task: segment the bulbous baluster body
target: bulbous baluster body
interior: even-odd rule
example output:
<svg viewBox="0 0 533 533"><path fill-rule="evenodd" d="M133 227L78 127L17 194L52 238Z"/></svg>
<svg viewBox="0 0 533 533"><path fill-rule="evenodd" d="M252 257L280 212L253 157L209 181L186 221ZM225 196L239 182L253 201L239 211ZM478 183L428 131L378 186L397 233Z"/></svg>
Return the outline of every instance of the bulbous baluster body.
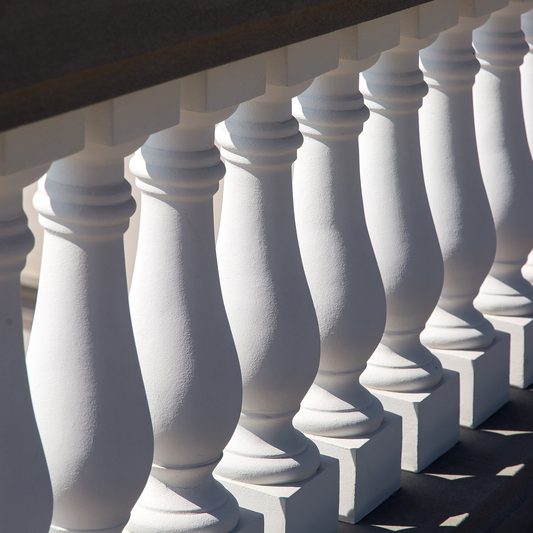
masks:
<svg viewBox="0 0 533 533"><path fill-rule="evenodd" d="M33 237L27 225L27 219L22 208L22 190L46 171L44 166L1 177L0 198L0 415L0 531L23 533L48 533L52 516L52 490L48 471L31 401L24 353L20 290L20 273L25 263L26 256L33 246Z"/></svg>
<svg viewBox="0 0 533 533"><path fill-rule="evenodd" d="M529 147L533 156L533 65L533 9L531 9L522 15L521 20L522 29L529 47L529 51L526 55L521 70L521 82L523 111Z"/></svg>
<svg viewBox="0 0 533 533"><path fill-rule="evenodd" d="M212 198L224 173L224 166L214 145L214 125L232 113L196 113L182 110L180 124L151 136L130 162L130 167L142 192L142 205L139 241L130 297L134 330L154 428L155 450L151 478L133 512L128 528L133 533L173 533L191 531L227 532L235 527L239 519L238 503L211 475L238 421L241 404L241 379L238 360L222 300L215 251Z"/></svg>
<svg viewBox="0 0 533 533"><path fill-rule="evenodd" d="M430 89L420 113L421 142L426 189L444 260L444 284L438 304L428 321L421 340L430 348L460 350L480 349L489 346L494 338L494 328L472 304L492 264L495 252L496 240L494 225L480 170L475 138L472 95L472 87L479 68L471 43L472 30L486 21L488 17L474 18L461 17L458 25L440 34L436 42L421 52L421 64Z"/></svg>
<svg viewBox="0 0 533 533"><path fill-rule="evenodd" d="M365 61L341 60L338 69L318 77L308 89L294 101L295 113L305 139L295 164L293 181L295 212L299 243L306 275L319 321L321 340L321 360L318 374L295 419L297 427L310 434L333 437L353 437L370 434L380 426L383 418L383 409L379 401L359 384L359 377L382 335L385 321L385 301L383 287L365 223L359 173L358 136L369 113L358 90L358 72L375 62L376 58Z"/></svg>
<svg viewBox="0 0 533 533"><path fill-rule="evenodd" d="M425 190L420 150L418 110L428 90L418 65L418 50L431 43L434 38L418 39L402 36L399 46L382 54L378 62L362 74L362 92L371 111L371 115L360 138L362 191L368 229L383 281L386 295L387 315L384 335L361 377L361 383L372 388L400 392L412 392L430 389L441 381L442 366L436 357L421 344L419 337L439 298L443 277L442 258Z"/></svg>
<svg viewBox="0 0 533 533"><path fill-rule="evenodd" d="M45 231L39 291L28 353L28 364L32 396L55 495L52 532L90 530L95 532L120 533L127 523L130 511L146 483L153 454L153 440L149 412L135 347L129 311L122 237L135 206L129 184L123 179L123 158L137 147L140 141L110 146L97 132L105 114L105 103L89 111L85 150L53 163L46 177L41 180L34 201Z"/></svg>
<svg viewBox="0 0 533 533"><path fill-rule="evenodd" d="M292 200L291 167L302 140L297 121L291 116L291 97L302 91L306 86L288 87L268 85L266 94L240 106L236 112L216 133L227 168L224 186L224 196L217 248L223 295L242 370L243 380L243 405L238 427L226 449L217 471L222 477L263 485L297 482L310 477L316 472L320 461L316 446L293 427L292 420L313 380L319 365L319 337L317 321L302 265L297 241Z"/></svg>
<svg viewBox="0 0 533 533"><path fill-rule="evenodd" d="M521 21L524 34L529 46L529 53L525 56L523 64L521 68L521 83L523 111L530 152L533 156L533 65L533 9L522 15ZM533 252L530 252L527 262L522 269L522 273L526 280L533 284Z"/></svg>
<svg viewBox="0 0 533 533"><path fill-rule="evenodd" d="M519 68L528 49L520 25L520 13L532 3L512 0L508 6L492 14L488 22L474 32L474 44L481 67L474 88L474 108L477 143L483 178L496 226L497 244L495 260L475 302L477 308L484 313L505 316L527 316L533 314L533 288L520 272L533 245L533 213L530 200L533 196L533 167L526 137L521 101L520 72Z"/></svg>

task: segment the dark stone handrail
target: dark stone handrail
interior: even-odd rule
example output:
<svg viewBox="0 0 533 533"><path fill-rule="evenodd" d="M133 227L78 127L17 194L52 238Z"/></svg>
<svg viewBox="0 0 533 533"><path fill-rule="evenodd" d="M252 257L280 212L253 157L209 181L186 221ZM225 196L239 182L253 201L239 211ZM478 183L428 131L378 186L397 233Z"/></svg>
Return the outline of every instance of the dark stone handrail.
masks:
<svg viewBox="0 0 533 533"><path fill-rule="evenodd" d="M428 1L424 0L93 0L87 1L65 0L4 0L0 6L0 34L3 40L0 55L0 131L58 114L235 60L372 19Z"/></svg>

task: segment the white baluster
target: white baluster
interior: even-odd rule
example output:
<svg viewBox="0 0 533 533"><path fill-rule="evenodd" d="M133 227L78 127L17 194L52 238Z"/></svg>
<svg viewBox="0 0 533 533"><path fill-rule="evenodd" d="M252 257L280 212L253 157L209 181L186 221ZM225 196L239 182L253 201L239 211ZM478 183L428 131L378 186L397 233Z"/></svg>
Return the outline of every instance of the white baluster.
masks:
<svg viewBox="0 0 533 533"><path fill-rule="evenodd" d="M394 49L384 53L375 65L363 73L362 91L372 112L360 138L362 188L367 225L385 287L387 316L384 335L361 377L361 382L379 398L386 409L401 415L403 419L402 468L419 472L458 441L459 384L457 374L442 370L440 362L420 341L420 334L438 300L442 286L443 270L442 258L424 187L418 124L418 110L427 91L418 63L418 52L435 40L437 32L453 26L457 21L457 3L443 0L431 2L402 12L400 45Z"/></svg>
<svg viewBox="0 0 533 533"><path fill-rule="evenodd" d="M153 439L148 408L135 348L129 312L122 237L135 206L128 183L123 179L123 158L141 144L147 134L176 122L178 118L177 84L171 83L93 106L86 111L86 144L83 151L54 163L45 178L40 181L34 202L45 230L40 284L28 356L28 365L32 397L52 482L54 497L52 532L89 530L93 532L119 533L123 531L134 503L142 491L150 470L153 451Z"/></svg>
<svg viewBox="0 0 533 533"><path fill-rule="evenodd" d="M336 529L338 510L338 465L330 460L321 463L317 447L293 427L292 420L317 371L319 362L319 336L317 323L298 248L292 200L291 167L302 140L297 121L291 115L291 99L310 84L305 81L336 66L338 59L337 40L327 36L267 53L267 94L240 106L234 115L216 133L227 166L221 221L217 245L222 291L243 374L243 404L239 424L215 472L237 498L241 506L265 513L265 530L274 533L301 531L332 531Z"/></svg>
<svg viewBox="0 0 533 533"><path fill-rule="evenodd" d="M527 42L529 46L529 51L526 55L523 63L521 67L521 83L523 111L530 152L533 156L533 9L521 15L521 25Z"/></svg>
<svg viewBox="0 0 533 533"><path fill-rule="evenodd" d="M1 342L0 375L0 465L0 531L13 531L29 533L48 533L52 514L52 493L48 471L32 407L26 371L22 327L20 288L20 272L23 268L26 256L33 246L33 237L27 225L27 219L22 208L22 188L35 180L47 170L45 166L1 177L0 196L0 295L2 303L0 310L0 338Z"/></svg>
<svg viewBox="0 0 533 533"><path fill-rule="evenodd" d="M519 68L528 49L520 25L520 14L533 5L531 0L524 1L512 0L508 6L492 14L488 22L474 32L474 43L481 65L474 87L474 108L477 142L482 173L496 227L497 239L496 257L490 272L485 280L475 301L476 307L485 314L497 329L511 334L510 384L520 387L525 387L533 382L533 286L522 277L521 270L533 245L533 211L530 206L533 195L533 167L527 142L521 103L520 72Z"/></svg>
<svg viewBox="0 0 533 533"><path fill-rule="evenodd" d="M252 525L239 520L239 509L235 498L219 483L213 479L212 473L238 422L242 395L241 376L236 352L223 304L216 261L213 219L213 196L224 173L224 166L214 145L214 125L226 118L236 109L230 106L263 93L265 84L265 63L256 57L191 76L182 80L181 124L151 136L130 162L130 167L142 192L141 224L133 281L130 295L133 325L154 428L155 451L151 477L133 512L127 529L133 533L224 532L233 531L239 521L239 532ZM255 531L262 530L262 520L253 526Z"/></svg>
<svg viewBox="0 0 533 533"><path fill-rule="evenodd" d="M462 425L476 427L508 401L509 351L509 336L500 334L496 338L493 326L473 305L473 301L493 262L496 245L495 229L479 166L474 127L472 88L479 66L472 47L472 30L486 22L489 14L505 5L508 0L487 0L483 1L461 0L459 25L441 33L435 43L421 51L421 65L430 89L420 113L421 142L424 174L427 193L444 261L444 284L438 304L428 321L420 340L437 355L445 368L460 372L460 420Z"/></svg>
<svg viewBox="0 0 533 533"><path fill-rule="evenodd" d="M530 151L533 157L533 9L521 16L522 29L529 46L529 53L525 56L524 61L521 67L521 87L523 112ZM522 269L522 273L526 280L533 284L533 251L529 254L527 262Z"/></svg>
<svg viewBox="0 0 533 533"><path fill-rule="evenodd" d="M33 246L33 237L27 225L27 219L22 207L22 190L45 172L48 166L40 164L79 150L83 142L83 115L76 111L0 134L1 151L0 158L0 273L0 344L0 531L8 533L48 533L52 516L52 490L47 466L32 407L24 354L20 291L20 273L25 263L26 256Z"/></svg>
<svg viewBox="0 0 533 533"><path fill-rule="evenodd" d="M321 338L321 358L318 374L294 420L296 427L312 438L322 454L337 458L340 468L340 495L339 518L354 524L400 487L401 418L389 413L384 417L382 404L359 383L359 377L382 335L386 316L384 289L365 223L359 176L358 137L369 114L358 89L360 72L373 64L382 50L396 46L399 41L399 19L394 15L353 27L340 32L340 63L338 68L315 79L312 85L294 101L295 115L299 120L304 142L295 164L293 181L296 224L302 259L318 319Z"/></svg>

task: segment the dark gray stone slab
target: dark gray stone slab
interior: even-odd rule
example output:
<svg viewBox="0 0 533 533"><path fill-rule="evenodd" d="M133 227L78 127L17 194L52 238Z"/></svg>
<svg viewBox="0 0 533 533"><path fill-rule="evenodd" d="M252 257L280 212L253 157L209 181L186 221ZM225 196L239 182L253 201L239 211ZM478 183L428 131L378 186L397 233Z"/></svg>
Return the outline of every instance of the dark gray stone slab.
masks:
<svg viewBox="0 0 533 533"><path fill-rule="evenodd" d="M209 68L385 15L405 8L424 3L429 0L85 0L3 0L0 4L0 33L2 40L0 51L0 131L111 98Z"/></svg>

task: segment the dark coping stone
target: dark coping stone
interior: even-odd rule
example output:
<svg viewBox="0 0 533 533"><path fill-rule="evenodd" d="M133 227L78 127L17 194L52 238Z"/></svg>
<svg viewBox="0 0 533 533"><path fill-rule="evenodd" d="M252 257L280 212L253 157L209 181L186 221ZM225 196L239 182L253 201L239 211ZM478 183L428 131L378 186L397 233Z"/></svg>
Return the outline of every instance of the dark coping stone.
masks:
<svg viewBox="0 0 533 533"><path fill-rule="evenodd" d="M0 132L5 130L187 75L196 72L369 20L416 5L423 4L429 0L115 0L3 0L0 4L0 33L2 40L0 51Z"/></svg>

